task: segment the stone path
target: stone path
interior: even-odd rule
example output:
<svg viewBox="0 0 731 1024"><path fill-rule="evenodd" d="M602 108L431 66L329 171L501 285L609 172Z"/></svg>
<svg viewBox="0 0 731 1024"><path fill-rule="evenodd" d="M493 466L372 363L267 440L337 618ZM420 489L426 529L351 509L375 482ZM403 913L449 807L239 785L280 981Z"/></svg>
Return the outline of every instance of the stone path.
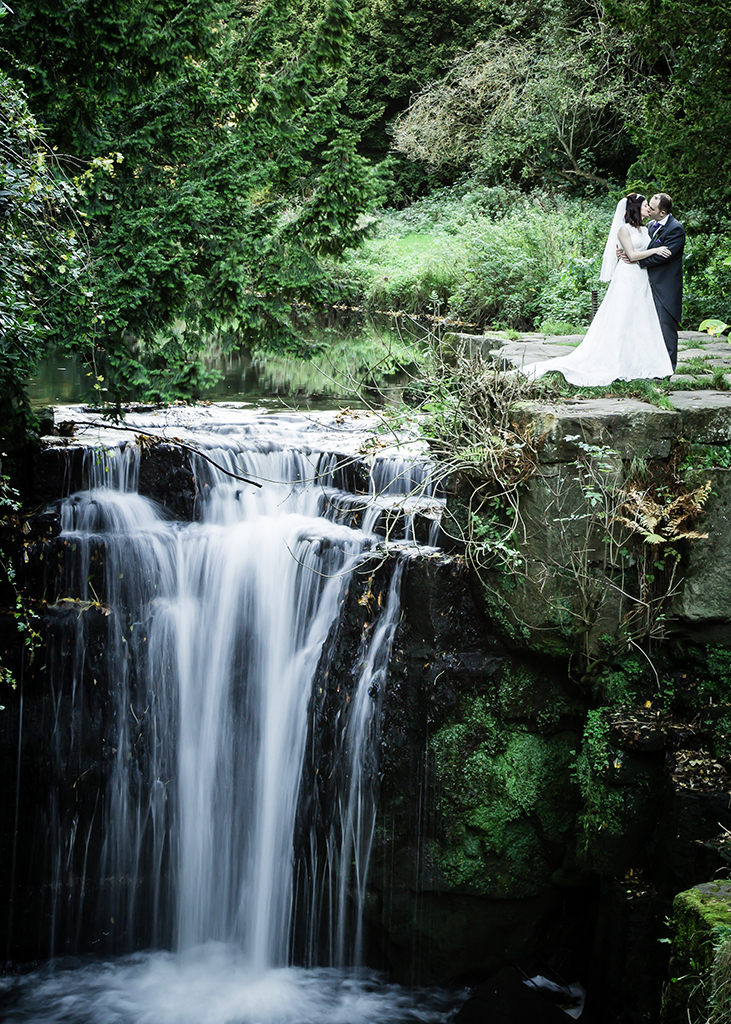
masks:
<svg viewBox="0 0 731 1024"><path fill-rule="evenodd" d="M489 357L506 369L556 357L566 352L567 347L575 347L582 339L584 335L550 336L538 333L527 333L511 339L505 332L491 332L482 336L470 338L470 344L482 353L485 358ZM677 371L671 379L674 384L714 387L714 375L720 367L724 370L724 377L731 385L731 346L728 342L697 331L679 332L679 355ZM466 341L468 336L462 335Z"/></svg>

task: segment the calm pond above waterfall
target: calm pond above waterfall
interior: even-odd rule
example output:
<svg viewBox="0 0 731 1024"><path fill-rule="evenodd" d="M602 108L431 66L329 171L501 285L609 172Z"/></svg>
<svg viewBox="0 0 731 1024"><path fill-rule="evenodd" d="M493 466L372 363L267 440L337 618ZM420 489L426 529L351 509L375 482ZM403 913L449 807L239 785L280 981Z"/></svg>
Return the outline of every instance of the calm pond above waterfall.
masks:
<svg viewBox="0 0 731 1024"><path fill-rule="evenodd" d="M214 405L129 415L130 427L182 439L202 452L191 461L198 497L195 521L174 520L137 489L141 455L130 434L96 424L80 406L56 410L56 418L83 422L86 487L61 500L56 573L47 617L47 686L54 711L47 770L37 797L43 807L39 888L48 929L40 944L55 958L38 970L0 979L0 1016L12 1024L390 1024L449 1021L461 999L453 994L396 987L362 966L367 956L362 920L378 795L379 718L392 636L399 617L401 574L415 543L417 517L429 522L427 543L434 543L441 501L428 464L414 437L388 446L373 433L378 419L367 413L264 414L250 408ZM331 779L321 788L315 754L327 661L350 578L386 560L391 564L387 594L364 635L353 666L353 690L332 728ZM10 884L17 885L26 867L20 857ZM105 735L89 735L94 719ZM362 484L351 489L355 468Z"/></svg>
<svg viewBox="0 0 731 1024"><path fill-rule="evenodd" d="M209 401L235 400L275 408L284 406L334 408L345 403L352 406L362 405L364 400L382 402L397 401L415 369L427 331L412 322L406 323L383 317L380 321L358 325L351 331L322 330L312 335L312 354L306 358L260 350L212 348L204 358L206 367L220 375L218 380L200 396ZM92 376L79 357L52 350L40 364L36 375L26 388L32 405L36 407L75 403L105 396L103 389L95 395Z"/></svg>

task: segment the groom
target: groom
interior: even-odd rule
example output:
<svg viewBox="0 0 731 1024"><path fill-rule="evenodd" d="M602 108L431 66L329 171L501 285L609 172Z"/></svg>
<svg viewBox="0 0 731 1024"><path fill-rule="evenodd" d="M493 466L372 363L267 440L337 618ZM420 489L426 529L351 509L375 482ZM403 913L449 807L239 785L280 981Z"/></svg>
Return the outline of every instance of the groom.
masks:
<svg viewBox="0 0 731 1024"><path fill-rule="evenodd" d="M677 364L678 330L682 306L683 270L683 253L685 242L685 232L681 224L672 214L673 203L669 195L661 192L653 196L648 203L643 204L642 215L652 217L647 225L650 236L649 249L666 245L671 251L671 257L651 256L639 261L639 266L648 272L653 297L657 311L664 340L674 372Z"/></svg>

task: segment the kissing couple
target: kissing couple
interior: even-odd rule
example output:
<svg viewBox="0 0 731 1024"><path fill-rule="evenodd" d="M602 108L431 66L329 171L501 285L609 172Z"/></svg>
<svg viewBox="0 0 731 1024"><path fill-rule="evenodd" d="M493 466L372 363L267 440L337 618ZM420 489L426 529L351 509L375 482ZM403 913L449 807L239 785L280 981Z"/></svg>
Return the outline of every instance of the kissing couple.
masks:
<svg viewBox="0 0 731 1024"><path fill-rule="evenodd" d="M671 197L661 191L648 200L634 191L618 202L603 254L601 280L610 282L607 292L582 342L567 355L523 366L520 371L533 380L549 372L561 372L568 383L584 386L608 385L614 381L670 377L677 364L678 329L682 303L682 264L686 232L672 213L673 205ZM650 218L646 227L642 225L644 218Z"/></svg>

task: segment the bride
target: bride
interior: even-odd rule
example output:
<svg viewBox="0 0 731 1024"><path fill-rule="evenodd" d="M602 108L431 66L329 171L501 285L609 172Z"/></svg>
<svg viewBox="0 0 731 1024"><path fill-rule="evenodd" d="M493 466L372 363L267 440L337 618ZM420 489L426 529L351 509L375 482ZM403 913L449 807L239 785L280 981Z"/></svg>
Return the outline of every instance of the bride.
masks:
<svg viewBox="0 0 731 1024"><path fill-rule="evenodd" d="M650 238L648 231L642 224L642 218L650 215L650 208L644 196L632 193L618 203L604 252L600 280L611 281L607 292L582 342L571 352L553 359L526 365L518 371L533 379L557 370L572 384L585 386L606 385L614 381L669 377L674 371L666 348L652 295L648 274L635 265L649 255L670 256L671 250L664 246L647 249ZM616 246L623 248L629 262L617 260Z"/></svg>

